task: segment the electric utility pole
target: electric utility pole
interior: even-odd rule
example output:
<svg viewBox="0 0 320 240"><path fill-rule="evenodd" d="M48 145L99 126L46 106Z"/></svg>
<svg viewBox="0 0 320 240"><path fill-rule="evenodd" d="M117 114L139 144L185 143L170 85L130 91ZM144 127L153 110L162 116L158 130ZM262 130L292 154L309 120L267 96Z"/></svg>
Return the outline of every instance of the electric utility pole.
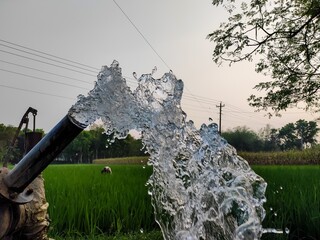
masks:
<svg viewBox="0 0 320 240"><path fill-rule="evenodd" d="M220 104L215 107L218 107L219 109L219 133L221 136L221 122L222 108L225 107L224 103L223 105L221 101Z"/></svg>

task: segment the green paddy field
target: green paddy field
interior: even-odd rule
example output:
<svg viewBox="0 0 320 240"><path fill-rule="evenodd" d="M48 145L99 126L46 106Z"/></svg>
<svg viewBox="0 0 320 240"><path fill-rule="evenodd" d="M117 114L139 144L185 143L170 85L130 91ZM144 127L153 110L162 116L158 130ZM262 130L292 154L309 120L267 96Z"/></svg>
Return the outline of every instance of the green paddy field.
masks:
<svg viewBox="0 0 320 240"><path fill-rule="evenodd" d="M98 240L107 239L137 240L144 239L159 240L163 237L155 221L149 195L147 193L148 189L145 185L152 172L152 167L142 164L131 164L112 165L112 175L102 175L100 171L104 165L97 164L85 165L50 165L44 172L47 200L49 204L49 215L51 220L50 237L57 239L93 239ZM289 234L265 234L261 239L320 239L320 165L303 166L253 166L254 170L268 182L267 195L267 202L265 206L267 215L263 223L263 228L289 229Z"/></svg>

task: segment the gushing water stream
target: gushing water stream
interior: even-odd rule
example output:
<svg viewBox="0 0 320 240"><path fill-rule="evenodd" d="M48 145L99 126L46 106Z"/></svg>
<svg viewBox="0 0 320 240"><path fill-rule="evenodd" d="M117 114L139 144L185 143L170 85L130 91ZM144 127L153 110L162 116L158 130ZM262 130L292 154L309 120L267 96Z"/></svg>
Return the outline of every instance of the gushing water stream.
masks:
<svg viewBox="0 0 320 240"><path fill-rule="evenodd" d="M216 124L203 125L197 130L192 121L186 121L186 115L182 110L180 104L183 91L183 82L175 77L172 72L167 73L160 79L154 79L151 74L142 75L138 80L139 84L135 90L131 91L122 75L118 62L114 61L110 67L104 66L99 74L94 89L89 92L88 96L79 96L78 102L69 110L69 116L79 125L87 126L99 118L103 121L105 132L109 134L114 133L115 137L124 138L132 128L141 131L142 140L150 155L149 164L153 166L153 173L148 182L149 190L157 221L163 233L164 239L171 240L196 240L259 239L263 232L261 223L265 216L263 205L265 198L266 182L259 176L253 172L246 161L237 155L235 149L219 136Z"/></svg>

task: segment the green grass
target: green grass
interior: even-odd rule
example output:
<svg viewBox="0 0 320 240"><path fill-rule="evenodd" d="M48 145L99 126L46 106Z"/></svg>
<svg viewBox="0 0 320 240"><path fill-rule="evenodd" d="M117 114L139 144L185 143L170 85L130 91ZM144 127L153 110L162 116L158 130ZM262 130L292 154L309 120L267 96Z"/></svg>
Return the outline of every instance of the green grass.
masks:
<svg viewBox="0 0 320 240"><path fill-rule="evenodd" d="M46 196L49 203L49 215L52 220L50 232L54 235L60 235L75 234L86 235L111 234L135 232L140 230L149 231L157 229L152 208L145 184L152 171L151 167L135 166L112 166L113 174L101 174L100 171L103 166L99 165L53 165L44 171L46 190Z"/></svg>
<svg viewBox="0 0 320 240"><path fill-rule="evenodd" d="M50 234L56 239L97 239L118 239L122 240L149 239L162 239L161 233L154 219L153 211L145 184L152 172L152 167L141 165L112 165L113 175L102 175L100 171L104 165L92 165L51 165L44 171L47 199L49 206L49 215L52 220ZM253 169L267 181L268 185L266 194L267 200L265 207L267 214L263 224L263 228L290 229L290 235L272 234L263 235L263 239L277 240L284 239L320 239L320 166L254 166Z"/></svg>
<svg viewBox="0 0 320 240"><path fill-rule="evenodd" d="M264 228L272 228L283 229L288 228L290 231L290 235L282 239L320 239L320 166L254 166L253 168L257 174L261 176L267 181L268 185L266 194L267 198L267 202L264 206L266 210L267 214L263 224ZM268 234L264 239L275 239L273 234L267 238ZM281 235L277 237L281 239Z"/></svg>

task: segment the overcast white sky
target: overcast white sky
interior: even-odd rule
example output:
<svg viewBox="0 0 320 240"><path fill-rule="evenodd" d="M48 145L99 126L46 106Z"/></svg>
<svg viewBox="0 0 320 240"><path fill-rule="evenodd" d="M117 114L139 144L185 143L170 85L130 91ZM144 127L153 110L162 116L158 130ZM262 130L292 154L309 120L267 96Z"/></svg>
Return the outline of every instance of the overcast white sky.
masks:
<svg viewBox="0 0 320 240"><path fill-rule="evenodd" d="M114 59L118 60L129 85L133 87L137 84L131 73L136 72L139 76L144 73L150 73L155 65L158 70L154 76L158 78L171 69L178 78L184 80L185 88L182 107L187 114L198 126L208 122L209 117L218 122L218 105L220 101L224 104L222 119L222 129L245 125L256 131L269 124L273 127L281 127L290 122L294 122L299 119L314 120L318 115L307 114L296 108L284 114L282 118L274 118L270 120L261 113L254 113L254 109L248 106L247 98L254 92L253 86L266 78L255 73L253 63L240 63L231 67L227 65L218 68L212 61L212 43L205 37L226 18L224 9L213 7L210 0L134 0L90 0L57 0L53 1L39 0L0 0L0 123L18 126L22 116L29 106L38 110L36 127L49 131L60 119L66 115L70 107L76 100L78 94L86 94L92 87L101 65L110 65ZM56 58L52 61L53 57L39 52L42 52L90 66L86 67L75 63Z"/></svg>

